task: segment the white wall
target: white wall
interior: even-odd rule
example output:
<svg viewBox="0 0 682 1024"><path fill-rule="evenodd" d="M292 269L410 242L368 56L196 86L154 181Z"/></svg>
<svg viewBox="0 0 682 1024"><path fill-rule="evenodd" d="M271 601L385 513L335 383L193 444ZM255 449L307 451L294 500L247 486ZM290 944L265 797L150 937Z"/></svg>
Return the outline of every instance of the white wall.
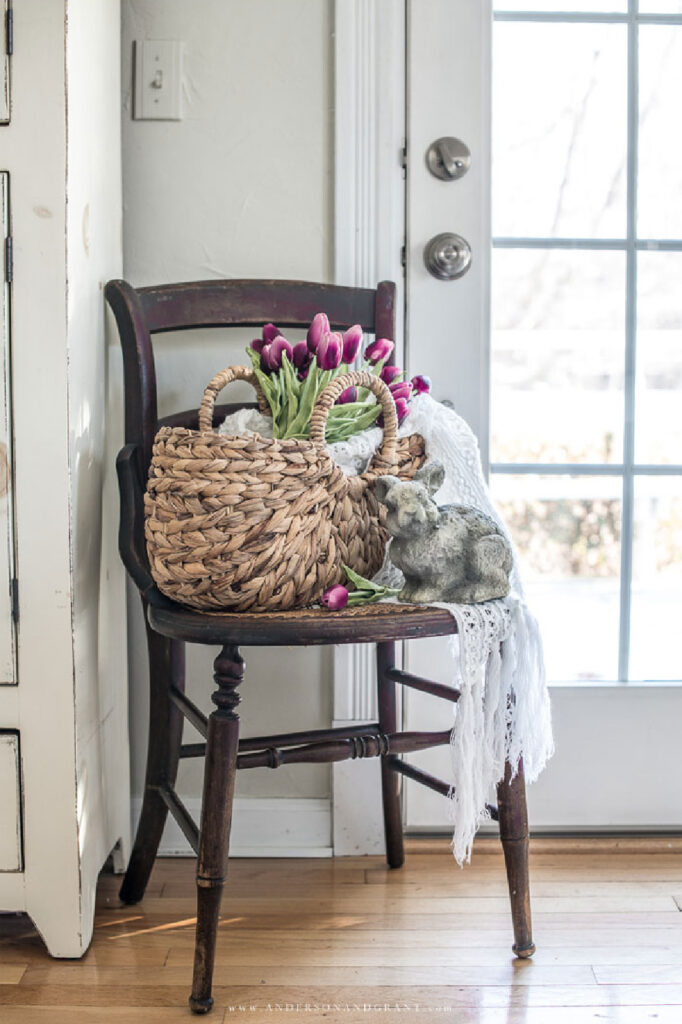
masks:
<svg viewBox="0 0 682 1024"><path fill-rule="evenodd" d="M332 279L332 0L139 0L123 0L122 9L124 276L135 285L219 277L295 278L328 281ZM306 650L244 650L247 667L241 709L243 734L329 725L331 718L331 651L313 648ZM205 383L223 366L244 361L244 337L222 331L163 337L156 345L161 414L198 405ZM184 41L183 121L177 122L132 121L132 40L144 38ZM147 681L143 629L137 599L132 599L129 611L133 795L142 791L146 737ZM329 790L329 768L305 766L239 773L237 796L327 797ZM193 648L188 657L189 694L209 711L214 650ZM199 764L184 763L178 789L190 801L201 793Z"/></svg>

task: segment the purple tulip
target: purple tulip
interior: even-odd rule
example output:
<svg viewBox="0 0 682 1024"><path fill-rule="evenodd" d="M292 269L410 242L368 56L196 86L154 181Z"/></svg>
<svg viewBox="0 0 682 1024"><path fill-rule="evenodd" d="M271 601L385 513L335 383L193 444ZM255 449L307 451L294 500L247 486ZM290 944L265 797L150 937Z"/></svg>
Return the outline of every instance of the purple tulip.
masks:
<svg viewBox="0 0 682 1024"><path fill-rule="evenodd" d="M382 368L380 375L381 380L388 385L391 385L395 380L395 379L403 373L402 369L393 365L387 365Z"/></svg>
<svg viewBox="0 0 682 1024"><path fill-rule="evenodd" d="M416 375L411 380L411 384L414 391L418 394L428 393L431 389L432 385L431 379L426 375Z"/></svg>
<svg viewBox="0 0 682 1024"><path fill-rule="evenodd" d="M315 353L324 335L330 331L330 326L328 318L325 313L319 313L314 316L307 334L307 346L310 352Z"/></svg>
<svg viewBox="0 0 682 1024"><path fill-rule="evenodd" d="M264 343L268 344L272 343L277 336L281 334L279 330L273 323L268 323L263 327L262 336Z"/></svg>
<svg viewBox="0 0 682 1024"><path fill-rule="evenodd" d="M342 362L349 364L355 360L362 341L362 330L361 325L357 324L350 327L343 335L343 343Z"/></svg>
<svg viewBox="0 0 682 1024"><path fill-rule="evenodd" d="M376 340L365 350L365 357L373 364L388 358L393 350L395 344L389 339L382 338Z"/></svg>
<svg viewBox="0 0 682 1024"><path fill-rule="evenodd" d="M341 362L343 347L343 341L339 332L327 332L323 336L319 343L316 353L317 360L319 367L323 370L332 370L337 368Z"/></svg>
<svg viewBox="0 0 682 1024"><path fill-rule="evenodd" d="M266 343L263 338L256 338L251 341L250 346L251 349L260 354L262 351Z"/></svg>
<svg viewBox="0 0 682 1024"><path fill-rule="evenodd" d="M292 345L281 335L277 335L271 343L265 344L261 353L261 359L262 367L268 371L277 371L281 368L283 355L286 354L289 361L292 361L293 353Z"/></svg>
<svg viewBox="0 0 682 1024"><path fill-rule="evenodd" d="M401 382L399 383L395 383L390 385L389 389L395 401L396 401L400 398L404 398L408 402L412 393L412 385L408 382Z"/></svg>
<svg viewBox="0 0 682 1024"><path fill-rule="evenodd" d="M407 400L401 397L395 400L396 410L398 420L398 424L402 422L409 412L409 408Z"/></svg>
<svg viewBox="0 0 682 1024"><path fill-rule="evenodd" d="M300 341L293 348L293 362L296 367L300 369L306 367L309 361L310 355L306 341Z"/></svg>
<svg viewBox="0 0 682 1024"><path fill-rule="evenodd" d="M357 390L355 386L350 386L341 393L335 404L345 404L355 402L357 401Z"/></svg>
<svg viewBox="0 0 682 1024"><path fill-rule="evenodd" d="M337 584L328 589L321 597L321 604L333 611L340 610L347 606L349 593L346 587L340 584Z"/></svg>
<svg viewBox="0 0 682 1024"><path fill-rule="evenodd" d="M279 369L282 363L282 359L285 353L290 363L293 358L293 349L291 345L282 335L278 334L271 343L270 350L270 359L274 369Z"/></svg>

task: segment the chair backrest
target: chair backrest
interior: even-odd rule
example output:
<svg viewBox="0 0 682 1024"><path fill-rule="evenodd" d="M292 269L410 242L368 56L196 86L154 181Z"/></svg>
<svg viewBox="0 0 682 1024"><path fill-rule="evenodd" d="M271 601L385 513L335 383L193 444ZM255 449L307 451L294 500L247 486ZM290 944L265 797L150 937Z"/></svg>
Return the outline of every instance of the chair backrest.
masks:
<svg viewBox="0 0 682 1024"><path fill-rule="evenodd" d="M260 327L271 320L283 329L307 327L316 313L325 311L334 330L343 330L358 322L365 332L394 340L396 285L382 281L376 289L354 288L308 282L246 279L178 283L137 289L124 280L112 280L106 285L105 296L116 318L123 352L125 403L125 449L120 453L118 467L121 496L121 516L119 547L125 564L144 596L151 600L162 597L155 589L149 572L143 529L143 490L151 458L153 441L158 427L157 395L152 336L157 333L216 327Z"/></svg>
<svg viewBox="0 0 682 1024"><path fill-rule="evenodd" d="M242 280L219 280L162 285L136 289L125 281L115 280L106 284L105 295L116 317L123 353L125 381L125 442L139 445L142 469L148 468L157 424L157 401L155 367L151 336L157 333L212 327L260 327L271 320L283 329L307 327L317 312L327 313L333 329L343 330L358 322L366 332L393 339L395 327L395 284L383 281L376 289L353 288L299 281Z"/></svg>

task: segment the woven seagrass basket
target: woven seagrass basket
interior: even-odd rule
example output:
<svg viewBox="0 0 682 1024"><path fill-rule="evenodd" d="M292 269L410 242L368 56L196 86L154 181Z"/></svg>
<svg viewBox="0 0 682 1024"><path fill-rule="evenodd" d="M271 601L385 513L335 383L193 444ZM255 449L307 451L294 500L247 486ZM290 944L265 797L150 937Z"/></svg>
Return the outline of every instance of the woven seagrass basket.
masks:
<svg viewBox="0 0 682 1024"><path fill-rule="evenodd" d="M215 376L206 388L199 412L198 431L179 427L162 427L156 435L145 499L145 533L151 572L160 590L174 601L200 609L243 611L290 610L317 602L326 588L344 580L343 563L365 576L372 576L383 563L387 535L383 525L383 510L374 496L373 482L382 473L410 477L424 461L424 441L418 434L398 439L395 404L388 388L380 379L366 372L350 372L336 378L321 392L312 415L309 440L267 439L257 435L223 436L211 429L216 396L230 381L247 380L256 390L261 411L269 410L250 367L230 367ZM369 388L381 402L385 429L382 443L365 474L349 477L334 463L325 450L326 414L344 389L352 385Z"/></svg>

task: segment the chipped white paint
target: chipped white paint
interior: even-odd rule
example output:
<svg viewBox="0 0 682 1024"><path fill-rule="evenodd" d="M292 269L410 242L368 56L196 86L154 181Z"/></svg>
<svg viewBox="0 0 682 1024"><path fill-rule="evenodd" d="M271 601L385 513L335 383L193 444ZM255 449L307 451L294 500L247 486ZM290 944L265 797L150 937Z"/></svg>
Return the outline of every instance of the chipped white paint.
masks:
<svg viewBox="0 0 682 1024"><path fill-rule="evenodd" d="M14 11L22 47L12 58L13 104L11 125L0 129L0 168L9 172L15 260L12 288L12 365L17 569L20 582L17 686L0 688L0 728L19 731L23 800L24 871L0 876L0 910L28 911L54 956L79 956L90 942L96 874L119 838L125 853L129 840L128 761L123 577L116 553L113 454L120 441L120 370L117 349L107 345L102 285L109 277L121 275L120 228L119 0L24 0Z"/></svg>

